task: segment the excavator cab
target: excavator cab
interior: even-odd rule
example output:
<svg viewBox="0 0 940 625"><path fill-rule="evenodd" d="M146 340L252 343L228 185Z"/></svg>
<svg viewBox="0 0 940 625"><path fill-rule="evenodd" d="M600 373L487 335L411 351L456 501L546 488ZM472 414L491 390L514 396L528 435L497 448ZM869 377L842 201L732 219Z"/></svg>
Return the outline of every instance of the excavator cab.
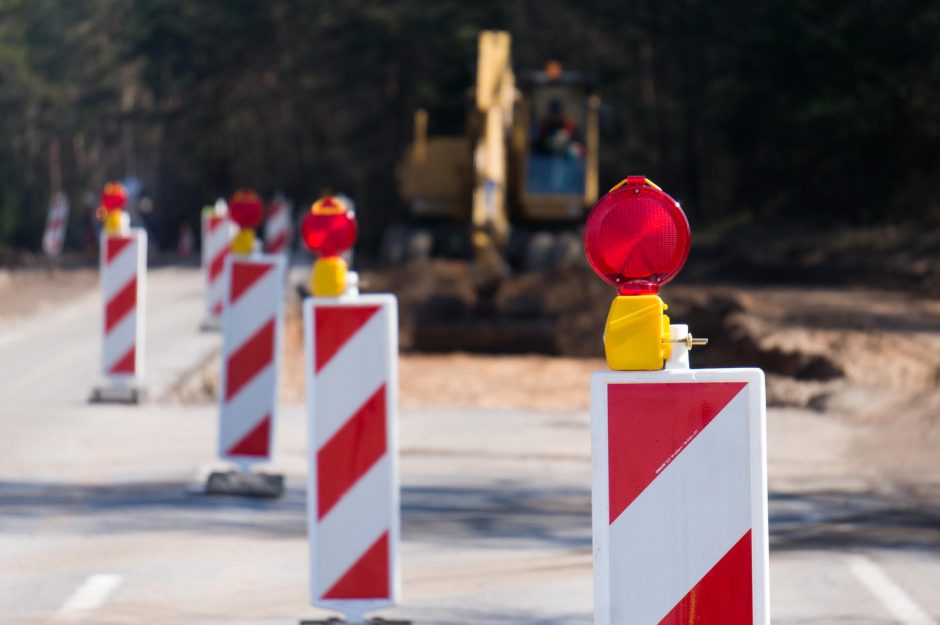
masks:
<svg viewBox="0 0 940 625"><path fill-rule="evenodd" d="M518 171L515 203L519 213L513 221L524 223L569 222L578 224L597 197L598 101L589 82L580 73L563 70L558 62L549 62L544 70L529 73L521 85L522 95L518 109L519 121L515 128L513 140L516 164Z"/></svg>

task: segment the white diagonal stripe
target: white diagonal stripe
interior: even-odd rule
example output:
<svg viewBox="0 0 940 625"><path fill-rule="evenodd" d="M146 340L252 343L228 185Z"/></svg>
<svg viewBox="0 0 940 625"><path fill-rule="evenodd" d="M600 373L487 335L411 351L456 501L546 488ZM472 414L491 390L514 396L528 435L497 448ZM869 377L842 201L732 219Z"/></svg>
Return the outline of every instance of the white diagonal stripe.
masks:
<svg viewBox="0 0 940 625"><path fill-rule="evenodd" d="M226 306L223 316L223 356L227 357L236 351L263 326L272 319L276 319L280 303L282 280L280 266L275 262L265 263L258 262L251 264L268 265L272 268L250 286L233 305ZM231 280L233 257L229 256L226 262L225 275Z"/></svg>
<svg viewBox="0 0 940 625"><path fill-rule="evenodd" d="M318 374L313 392L313 413L316 417L316 439L318 449L336 433L365 401L369 399L386 380L389 357L388 320L386 307L381 306L362 328L349 339ZM316 389L342 389L342 392L328 392L317 393ZM306 366L315 367L315 359L311 359Z"/></svg>
<svg viewBox="0 0 940 625"><path fill-rule="evenodd" d="M265 238L269 241L281 232L285 232L289 230L289 217L287 213L287 210L283 208L270 216L265 225Z"/></svg>
<svg viewBox="0 0 940 625"><path fill-rule="evenodd" d="M235 230L231 221L226 220L221 223L212 231L209 231L210 217L205 217L203 224L203 264L207 266L216 255L225 247L231 244L231 241L235 234Z"/></svg>
<svg viewBox="0 0 940 625"><path fill-rule="evenodd" d="M750 437L748 414L749 387L745 387L659 475L610 526L610 550L620 557L610 559L610 582L611 622L634 625L656 625L751 528Z"/></svg>
<svg viewBox="0 0 940 625"><path fill-rule="evenodd" d="M138 267L138 250L139 242L136 238L124 248L111 262L105 263L102 275L102 283L103 295L106 303L108 302L137 275Z"/></svg>
<svg viewBox="0 0 940 625"><path fill-rule="evenodd" d="M850 570L857 579L877 598L889 613L902 625L937 625L937 622L870 558L864 555L854 555L849 558L847 563Z"/></svg>
<svg viewBox="0 0 940 625"><path fill-rule="evenodd" d="M276 392L277 388L275 363L273 362L261 370L257 376L243 386L239 392L228 402L225 401L225 387L220 388L221 403L220 407L219 454L224 457L227 450L240 440L266 416L270 414L273 424L275 416Z"/></svg>
<svg viewBox="0 0 940 625"><path fill-rule="evenodd" d="M107 376L110 368L136 344L137 332L137 311L135 307L116 325L104 337L102 359L103 374Z"/></svg>
<svg viewBox="0 0 940 625"><path fill-rule="evenodd" d="M327 592L391 526L391 508L389 500L392 486L391 465L387 451L354 486L344 496L319 523L316 538L314 562L314 587L318 598ZM310 477L315 485L317 478L315 474Z"/></svg>

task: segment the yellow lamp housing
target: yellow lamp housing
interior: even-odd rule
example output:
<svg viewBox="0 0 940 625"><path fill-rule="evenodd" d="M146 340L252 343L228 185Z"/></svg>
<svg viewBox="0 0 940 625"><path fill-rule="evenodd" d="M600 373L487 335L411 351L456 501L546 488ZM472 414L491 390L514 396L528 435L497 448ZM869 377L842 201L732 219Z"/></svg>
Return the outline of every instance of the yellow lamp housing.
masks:
<svg viewBox="0 0 940 625"><path fill-rule="evenodd" d="M318 297L337 297L346 292L348 267L344 259L339 256L320 257L314 264L311 276L311 292Z"/></svg>
<svg viewBox="0 0 940 625"><path fill-rule="evenodd" d="M123 227L123 210L118 209L107 210L104 225L104 230L109 235L116 235L121 234Z"/></svg>
<svg viewBox="0 0 940 625"><path fill-rule="evenodd" d="M248 256L252 254L254 250L255 232L253 229L240 229L232 240L231 249L232 253L244 256Z"/></svg>
<svg viewBox="0 0 940 625"><path fill-rule="evenodd" d="M614 370L623 371L650 371L663 369L666 361L671 355L671 338L669 317L663 313L668 308L658 295L647 294L643 295L617 296L613 301L607 319L604 336L605 353L609 367Z"/></svg>

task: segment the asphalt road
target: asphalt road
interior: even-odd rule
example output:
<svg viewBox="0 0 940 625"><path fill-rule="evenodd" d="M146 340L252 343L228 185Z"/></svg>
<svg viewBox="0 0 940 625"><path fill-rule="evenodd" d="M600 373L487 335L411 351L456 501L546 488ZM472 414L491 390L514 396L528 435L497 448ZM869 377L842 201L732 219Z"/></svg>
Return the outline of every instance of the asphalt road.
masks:
<svg viewBox="0 0 940 625"><path fill-rule="evenodd" d="M180 406L165 399L175 381L216 349L219 337L197 332L201 309L199 275L190 269L159 269L149 275L148 382L153 401L140 407L88 405L86 399L97 378L99 304L96 292L25 319L0 326L0 623L188 624L197 623L291 623L325 614L308 606L304 495L305 439L302 406L284 406L278 433L276 470L287 474L288 493L273 503L187 494L186 487L213 457L216 413L212 406ZM574 624L591 622L590 470L587 414L480 410L464 406L408 411L402 417L403 603L385 615L411 618L417 623L479 623ZM772 410L769 418L771 507L771 599L774 624L838 625L936 625L940 620L940 520L895 489L853 452L859 429L824 414Z"/></svg>

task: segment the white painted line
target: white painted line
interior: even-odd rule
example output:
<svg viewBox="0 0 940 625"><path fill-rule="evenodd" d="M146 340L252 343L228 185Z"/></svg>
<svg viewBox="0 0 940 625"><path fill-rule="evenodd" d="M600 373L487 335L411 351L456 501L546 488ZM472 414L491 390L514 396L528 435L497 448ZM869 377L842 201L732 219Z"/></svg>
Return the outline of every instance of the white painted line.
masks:
<svg viewBox="0 0 940 625"><path fill-rule="evenodd" d="M863 555L854 555L849 558L848 567L853 574L881 603L896 620L903 625L938 625L936 621L929 615L870 558Z"/></svg>
<svg viewBox="0 0 940 625"><path fill-rule="evenodd" d="M63 623L80 623L93 611L102 605L110 594L123 582L122 577L114 574L96 574L88 577L85 581L68 599L54 615L53 621Z"/></svg>

